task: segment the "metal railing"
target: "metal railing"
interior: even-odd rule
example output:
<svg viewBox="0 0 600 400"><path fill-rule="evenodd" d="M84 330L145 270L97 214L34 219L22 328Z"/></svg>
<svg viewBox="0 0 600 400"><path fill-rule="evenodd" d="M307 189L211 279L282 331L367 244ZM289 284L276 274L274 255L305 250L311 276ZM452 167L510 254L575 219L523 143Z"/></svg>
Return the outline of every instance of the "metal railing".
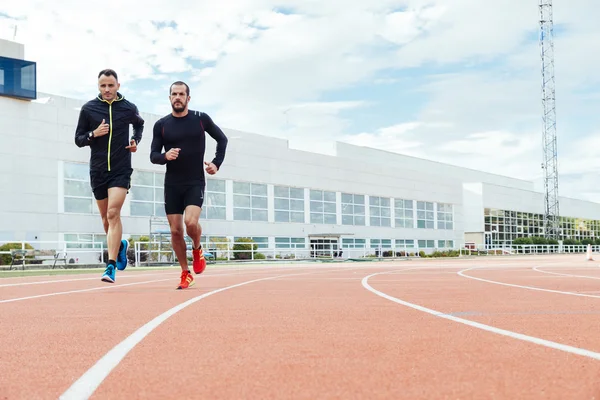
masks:
<svg viewBox="0 0 600 400"><path fill-rule="evenodd" d="M356 248L322 246L304 247L261 247L256 243L228 241L204 241L202 245L204 252L210 254L210 260L225 262L248 261L330 260L413 258L423 257L498 256L587 253L588 245L472 245L448 248L390 247ZM85 265L97 265L106 263L105 254L107 249L104 243L83 241L0 241L0 246L11 243L11 247L20 249L33 248L39 250L54 250L66 256L67 264ZM134 241L128 252L128 258L131 265L170 265L177 262L170 241L162 241ZM0 267L10 265L11 251L7 249L0 252L6 262L0 262ZM600 245L591 245L590 249L591 253L600 253ZM188 242L187 257L191 260L191 247ZM36 261L35 264L47 263L42 261Z"/></svg>
<svg viewBox="0 0 600 400"><path fill-rule="evenodd" d="M2 250L0 250L0 256L4 256L0 260L0 268L5 264L10 265L11 253L11 249L16 249L25 250L31 248L37 250L52 250L58 252L62 259L63 255L67 260L67 264L101 264L105 263L104 254L106 248L103 243L99 242L94 243L78 241L19 241L12 240L8 241L0 241L0 247L10 243L10 249ZM50 262L45 262L29 261L29 264L45 264Z"/></svg>

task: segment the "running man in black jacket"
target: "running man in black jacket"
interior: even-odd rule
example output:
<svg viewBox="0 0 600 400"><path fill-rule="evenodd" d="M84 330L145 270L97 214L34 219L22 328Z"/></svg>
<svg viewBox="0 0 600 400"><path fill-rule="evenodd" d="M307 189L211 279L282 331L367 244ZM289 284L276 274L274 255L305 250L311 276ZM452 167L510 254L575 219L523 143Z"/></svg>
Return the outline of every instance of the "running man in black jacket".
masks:
<svg viewBox="0 0 600 400"><path fill-rule="evenodd" d="M98 86L100 94L95 98L85 103L81 109L75 135L75 144L80 147L89 146L91 150L90 161L90 178L92 190L98 206L107 238L108 250L108 260L106 270L101 279L106 282L115 283L115 267L122 271L127 265L128 240L122 240L121 209L129 189L132 172L131 153L137 151L137 146L141 140L144 124L136 105L125 99L118 91L120 86L116 72L107 68L98 74ZM129 124L133 125L133 136L129 138Z"/></svg>
<svg viewBox="0 0 600 400"><path fill-rule="evenodd" d="M192 240L193 269L196 274L202 273L207 266L200 243L202 229L199 220L204 200L205 180L203 164L207 166L206 173L213 175L218 171L224 160L228 140L222 131L206 113L189 110L190 91L188 85L178 80L170 86L171 113L158 120L154 125L150 159L153 164L167 165L164 186L165 209L170 226L172 245L182 269L181 280L177 289L185 289L194 284L194 280L188 266L183 226L185 225L187 234ZM204 162L206 137L205 132L217 141L216 154L211 162Z"/></svg>

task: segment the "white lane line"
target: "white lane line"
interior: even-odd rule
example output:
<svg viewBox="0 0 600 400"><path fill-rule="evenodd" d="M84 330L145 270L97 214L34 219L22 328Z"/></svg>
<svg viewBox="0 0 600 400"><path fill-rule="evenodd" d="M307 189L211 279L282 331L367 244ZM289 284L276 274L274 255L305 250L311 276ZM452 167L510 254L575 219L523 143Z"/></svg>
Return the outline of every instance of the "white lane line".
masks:
<svg viewBox="0 0 600 400"><path fill-rule="evenodd" d="M85 278L77 278L54 280L38 281L30 282L26 282L6 284L0 284L0 288L3 287L12 287L29 285L50 284L55 283L74 282L94 280L100 280L96 275L95 277ZM138 273L138 275L119 275L118 278L145 277L149 276L164 275L173 271L168 271L164 273L160 273L145 274L142 272Z"/></svg>
<svg viewBox="0 0 600 400"><path fill-rule="evenodd" d="M139 343L151 332L170 317L192 304L212 295L228 290L257 282L271 280L283 277L294 276L327 272L335 272L336 270L329 271L309 272L295 274L285 274L251 280L214 290L188 300L170 309L156 317L141 327L112 349L87 371L76 381L60 396L59 400L76 399L88 399L111 372L135 346Z"/></svg>
<svg viewBox="0 0 600 400"><path fill-rule="evenodd" d="M267 267L250 267L246 266L242 267L237 266L230 268L224 266L217 269L211 269L203 274L203 276L218 276L216 275L230 276L232 272L240 273L256 271L257 272L263 271L288 270L288 267L275 267L271 266ZM136 270L117 271L117 278L125 278L141 276L150 276L167 274L172 273L180 273L180 268L170 267L162 269L158 266L156 270L152 270L134 271ZM28 285L46 284L66 282L79 281L96 280L100 270L83 273L86 275L94 274L94 277L76 278L61 279L40 281L33 281L12 283L0 284L0 287L10 287ZM0 280L38 278L39 276L24 277L12 277L0 278ZM133 272L133 274L127 275L118 275L120 273L130 273ZM301 267L295 267L299 269Z"/></svg>
<svg viewBox="0 0 600 400"><path fill-rule="evenodd" d="M0 288L3 287L10 287L30 285L47 284L69 282L73 282L95 280L100 280L96 275L95 277L83 278L75 278L56 280L37 281L29 282L24 282L4 284L0 284ZM167 269L160 273L155 273L147 274L143 271L139 271L132 275L117 275L118 278L144 277L169 274L180 273L180 270L171 269ZM208 276L229 276L232 274L214 273L210 273L208 274L204 274L203 277ZM258 269L254 268L253 270L259 271L266 270L267 268L262 269ZM222 272L228 272L226 269Z"/></svg>
<svg viewBox="0 0 600 400"><path fill-rule="evenodd" d="M95 290L100 290L118 288L125 286L140 285L147 283L168 281L174 278L170 278L168 279L162 279L140 282L128 283L120 285L106 284L108 286L102 286L85 289L71 290L63 292L59 292L40 294L33 296L20 297L11 299L0 300L0 304L5 303L9 303L17 301L35 299L42 297L56 296L66 294L88 292ZM202 275L202 279L211 278L219 278L223 276L237 276L241 275L241 272L233 272L235 273L217 274L206 274ZM179 272L166 272L163 274L157 274L159 275L170 276L179 274ZM245 271L249 274L259 274L259 271ZM277 272L276 269L271 272ZM141 277L149 276L147 274ZM93 279L99 279L98 277Z"/></svg>
<svg viewBox="0 0 600 400"><path fill-rule="evenodd" d="M596 360L600 360L600 353L559 343L499 328L450 315L396 298L375 289L368 284L368 279L376 275L385 274L385 272L370 275L363 278L362 283L363 287L377 295L391 301L432 315L497 334L543 346L554 349L586 357L591 358Z"/></svg>
<svg viewBox="0 0 600 400"><path fill-rule="evenodd" d="M541 273L548 274L556 275L560 276L573 277L590 279L594 279L596 280L600 279L600 277L596 277L580 275L569 274L553 272L543 270L539 269L541 267L534 267L533 270L534 270Z"/></svg>
<svg viewBox="0 0 600 400"><path fill-rule="evenodd" d="M146 281L115 285L113 284L107 284L106 286L75 290L70 291L58 292L36 295L24 297L8 299L4 300L0 300L0 304L20 301L39 298L61 295L94 291L99 290L104 290L124 287L129 286L145 284L149 283L158 282L170 281L174 278L169 278L167 279L163 279Z"/></svg>
<svg viewBox="0 0 600 400"><path fill-rule="evenodd" d="M481 267L473 267L475 268L470 268L459 271L457 274L466 278L499 285L513 287L523 289L554 293L566 295L570 295L574 296L596 298L600 298L600 296L591 295L587 294L571 292L555 290L542 288L523 285L513 284L502 282L489 280L468 275L464 274L465 271L467 271L480 268Z"/></svg>

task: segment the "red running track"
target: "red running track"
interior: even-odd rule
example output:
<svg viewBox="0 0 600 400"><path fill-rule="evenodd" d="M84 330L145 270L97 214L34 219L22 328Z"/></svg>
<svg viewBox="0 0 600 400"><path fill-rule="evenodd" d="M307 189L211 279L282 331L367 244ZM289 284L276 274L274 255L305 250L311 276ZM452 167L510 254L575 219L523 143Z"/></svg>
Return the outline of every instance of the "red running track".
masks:
<svg viewBox="0 0 600 400"><path fill-rule="evenodd" d="M523 399L556 398L583 399L600 398L600 340L597 333L600 323L600 267L580 256L510 257L332 264L269 265L264 267L215 267L196 277L196 287L177 292L178 271L120 272L115 286L98 281L98 274L0 279L0 399L100 399L111 398L312 399L325 398L364 399L498 398Z"/></svg>

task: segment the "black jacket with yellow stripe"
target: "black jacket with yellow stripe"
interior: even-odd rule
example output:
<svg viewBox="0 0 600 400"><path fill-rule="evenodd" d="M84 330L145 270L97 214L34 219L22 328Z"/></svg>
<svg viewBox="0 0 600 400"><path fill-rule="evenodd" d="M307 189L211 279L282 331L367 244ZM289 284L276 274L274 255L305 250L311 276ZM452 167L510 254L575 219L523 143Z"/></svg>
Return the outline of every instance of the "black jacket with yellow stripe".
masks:
<svg viewBox="0 0 600 400"><path fill-rule="evenodd" d="M124 98L119 92L114 101L110 102L103 99L100 95L84 104L81 109L75 134L75 144L80 147L90 146L91 150L90 159L90 172L113 171L124 171L131 168L131 153L128 148L130 139L134 139L138 145L141 140L144 126L144 120L139 114L137 106ZM92 138L89 134L100 125L103 119L109 126L109 133L103 136ZM133 125L133 136L129 137L129 124Z"/></svg>

